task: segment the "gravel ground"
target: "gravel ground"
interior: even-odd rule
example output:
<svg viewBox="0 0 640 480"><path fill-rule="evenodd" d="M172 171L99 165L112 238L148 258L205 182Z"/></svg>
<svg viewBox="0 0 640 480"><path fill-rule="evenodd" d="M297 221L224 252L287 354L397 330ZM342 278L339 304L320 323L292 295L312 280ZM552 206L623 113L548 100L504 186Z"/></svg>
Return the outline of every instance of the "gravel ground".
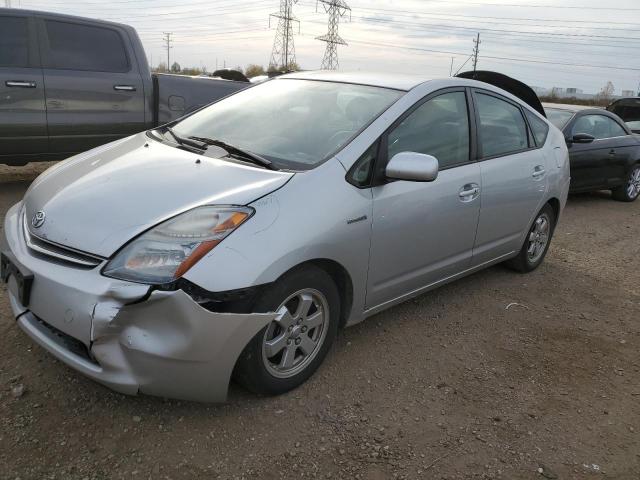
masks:
<svg viewBox="0 0 640 480"><path fill-rule="evenodd" d="M319 372L301 388L277 398L257 397L233 385L228 405L216 406L116 394L70 370L33 344L13 323L3 286L0 298L0 477L28 479L101 479L122 478L165 479L205 478L209 479L350 478L371 479L414 478L437 479L640 479L640 286L640 202L622 205L603 193L571 197L544 265L531 275L520 275L498 266L449 285L376 316L343 332ZM20 197L42 165L0 169L0 216Z"/></svg>

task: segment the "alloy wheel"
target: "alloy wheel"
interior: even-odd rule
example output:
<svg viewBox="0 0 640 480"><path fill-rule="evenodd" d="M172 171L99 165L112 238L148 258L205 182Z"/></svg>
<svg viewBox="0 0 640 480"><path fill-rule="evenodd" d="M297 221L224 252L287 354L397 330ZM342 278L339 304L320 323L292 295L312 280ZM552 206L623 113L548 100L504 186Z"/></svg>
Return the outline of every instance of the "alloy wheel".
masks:
<svg viewBox="0 0 640 480"><path fill-rule="evenodd" d="M544 212L538 216L529 234L528 241L527 255L528 261L532 264L534 264L541 258L545 251L549 240L551 221L546 212Z"/></svg>
<svg viewBox="0 0 640 480"><path fill-rule="evenodd" d="M322 293L314 289L303 289L289 296L276 311L277 315L276 320L269 325L264 334L262 348L262 355L264 366L271 375L280 378L289 378L299 373L307 367L317 355L321 348L327 333L329 317L329 309L328 302Z"/></svg>
<svg viewBox="0 0 640 480"><path fill-rule="evenodd" d="M640 166L638 166L631 172L627 187L627 194L630 199L635 199L640 193Z"/></svg>

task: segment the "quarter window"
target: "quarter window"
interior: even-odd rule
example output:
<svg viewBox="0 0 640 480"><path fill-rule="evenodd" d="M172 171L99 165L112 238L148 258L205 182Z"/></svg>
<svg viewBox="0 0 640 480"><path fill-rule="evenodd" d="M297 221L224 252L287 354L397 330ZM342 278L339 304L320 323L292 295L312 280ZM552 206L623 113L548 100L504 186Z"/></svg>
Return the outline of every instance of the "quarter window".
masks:
<svg viewBox="0 0 640 480"><path fill-rule="evenodd" d="M464 163L469 162L469 124L466 97L465 92L453 92L440 95L427 101L405 118L388 136L388 159L392 158L396 154L402 152L415 152L431 155L438 159L441 169Z"/></svg>
<svg viewBox="0 0 640 480"><path fill-rule="evenodd" d="M574 124L572 134L575 135L581 133L592 135L596 139L601 139L627 135L622 127L616 122L607 116L594 114L596 115L586 115L578 119Z"/></svg>
<svg viewBox="0 0 640 480"><path fill-rule="evenodd" d="M77 24L64 22L45 20L48 43L48 55L45 55L44 64L46 68L104 72L128 72L129 66L125 46L119 33L112 29Z"/></svg>
<svg viewBox="0 0 640 480"><path fill-rule="evenodd" d="M546 141L549 131L549 127L547 123L542 120L537 116L525 108L525 114L530 126L537 146L542 147Z"/></svg>
<svg viewBox="0 0 640 480"><path fill-rule="evenodd" d="M28 32L27 19L23 17L0 17L0 66L5 67L27 67L29 63L28 60Z"/></svg>
<svg viewBox="0 0 640 480"><path fill-rule="evenodd" d="M480 93L476 93L476 98L479 120L479 134L483 157L501 156L520 151L528 148L528 137L527 128L523 117L520 108L508 102L493 96Z"/></svg>

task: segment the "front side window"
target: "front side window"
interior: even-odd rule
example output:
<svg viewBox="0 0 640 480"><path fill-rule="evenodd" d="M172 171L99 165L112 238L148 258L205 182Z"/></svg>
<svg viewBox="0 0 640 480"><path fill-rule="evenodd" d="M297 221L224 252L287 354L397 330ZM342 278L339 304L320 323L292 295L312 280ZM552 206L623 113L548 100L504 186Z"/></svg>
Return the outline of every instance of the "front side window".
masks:
<svg viewBox="0 0 640 480"><path fill-rule="evenodd" d="M427 101L420 106L402 121L388 136L388 159L401 152L414 152L431 155L438 159L441 169L469 162L469 123L466 96L464 92L453 92L443 94Z"/></svg>
<svg viewBox="0 0 640 480"><path fill-rule="evenodd" d="M505 155L523 150L528 148L528 131L523 117L520 108L502 99L489 95L477 93L476 98L479 120L479 134L483 157L485 158Z"/></svg>
<svg viewBox="0 0 640 480"><path fill-rule="evenodd" d="M27 67L29 63L28 60L28 32L27 19L23 17L16 17L2 16L0 19L0 66L5 67Z"/></svg>
<svg viewBox="0 0 640 480"><path fill-rule="evenodd" d="M626 135L626 133L623 128L610 118L603 115L593 114L595 115L586 115L578 119L574 124L572 134L574 135L582 133L591 135L596 139L603 139Z"/></svg>
<svg viewBox="0 0 640 480"><path fill-rule="evenodd" d="M58 21L46 20L45 24L48 41L48 52L44 57L43 63L46 68L88 71L121 73L129 71L129 63L124 44L120 35L116 30L104 28Z"/></svg>
<svg viewBox="0 0 640 480"><path fill-rule="evenodd" d="M537 116L525 108L525 114L530 126L537 146L542 147L546 141L549 131L549 127L547 123L542 120Z"/></svg>
<svg viewBox="0 0 640 480"><path fill-rule="evenodd" d="M183 138L193 136L218 140L269 159L278 167L299 170L311 169L342 148L357 134L399 98L404 92L385 88L333 82L282 78L269 81L241 91L195 113L176 124L172 129Z"/></svg>

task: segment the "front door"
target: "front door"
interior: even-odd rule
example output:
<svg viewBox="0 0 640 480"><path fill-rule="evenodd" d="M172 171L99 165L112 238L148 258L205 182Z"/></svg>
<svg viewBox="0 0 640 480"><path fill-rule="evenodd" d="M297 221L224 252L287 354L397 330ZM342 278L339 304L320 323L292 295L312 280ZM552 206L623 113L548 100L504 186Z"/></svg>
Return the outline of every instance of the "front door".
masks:
<svg viewBox="0 0 640 480"><path fill-rule="evenodd" d="M587 114L578 117L571 127L571 136L582 133L590 134L595 139L589 143L571 143L569 147L571 166L571 186L572 190L604 189L613 183L621 184L626 173L625 155L628 154L628 147L633 147L635 142L626 135L626 131L612 119L607 116L598 114Z"/></svg>
<svg viewBox="0 0 640 480"><path fill-rule="evenodd" d="M414 292L469 268L480 208L480 166L472 160L467 97L464 90L454 90L429 96L392 127L383 140L379 161L383 167L395 154L408 151L432 155L440 161L440 173L434 182L384 181L373 189L373 215L371 249L367 294L367 309L373 308Z"/></svg>
<svg viewBox="0 0 640 480"><path fill-rule="evenodd" d="M68 153L83 151L145 129L144 91L138 67L125 32L115 27L100 26L79 20L75 22L46 19L41 19L39 28L43 61L51 151Z"/></svg>
<svg viewBox="0 0 640 480"><path fill-rule="evenodd" d="M47 128L43 76L39 60L35 31L30 16L11 13L0 15L0 163L18 163L17 156L39 154L47 152Z"/></svg>

